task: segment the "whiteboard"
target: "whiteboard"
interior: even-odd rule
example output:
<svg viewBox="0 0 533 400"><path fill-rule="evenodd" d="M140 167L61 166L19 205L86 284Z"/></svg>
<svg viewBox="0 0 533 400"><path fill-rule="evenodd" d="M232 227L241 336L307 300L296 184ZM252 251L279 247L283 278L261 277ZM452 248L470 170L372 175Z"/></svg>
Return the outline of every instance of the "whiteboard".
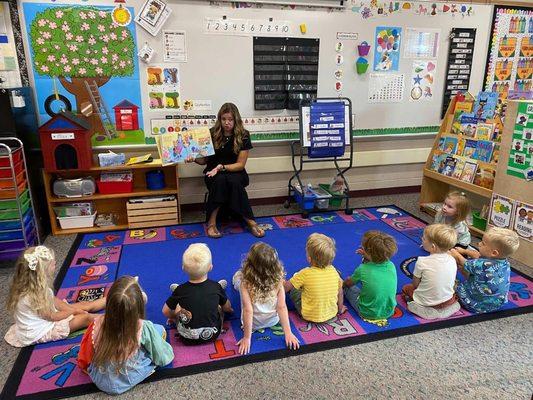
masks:
<svg viewBox="0 0 533 400"><path fill-rule="evenodd" d="M187 62L168 64L163 62L163 48L162 31L156 38L137 25L136 30L136 42L139 49L146 41L156 51L149 65L176 66L179 70L181 99L211 100L212 109L191 113L196 114L215 114L224 102L234 102L238 107L242 116L286 116L299 114L297 110L254 111L254 104L252 35L233 35L205 34L204 27L207 18L227 18L284 22L291 27L290 37L320 38L318 97L347 97L351 99L355 116L353 129L390 128L438 125L442 101L448 44L448 35L452 27L477 28L470 92L481 91L488 43L492 6L472 4L473 14L468 17L446 14L434 16L403 12L384 17L379 16L364 20L359 12L353 12L350 4L345 10L297 9L273 5L264 5L258 8L234 8L229 4L173 0L169 4L173 11L162 29L186 31ZM373 64L373 47L368 57L370 65L367 74L359 75L355 72L355 61L358 57L356 44L365 41L374 46L376 26L399 26L405 32L407 28L441 28L436 66L433 100L416 103L408 101L409 82L413 59L405 59L400 54L399 71L394 73L405 74L406 85L403 101L394 103L368 103L369 82ZM173 112L168 110L152 111L147 107L149 103L146 70L146 64L139 62L140 86L143 116L142 120L145 132L150 132L150 119L162 118L170 114L185 114L185 111ZM357 33L358 40L348 39L342 40L344 64L336 66L337 32ZM335 90L336 79L334 72L340 67L343 71L341 92ZM139 0L128 0L127 7L134 7L136 15L140 10L144 2ZM109 1L87 1L83 5L112 5ZM76 1L58 1L54 4L81 4ZM304 23L307 33L302 34L299 27Z"/></svg>

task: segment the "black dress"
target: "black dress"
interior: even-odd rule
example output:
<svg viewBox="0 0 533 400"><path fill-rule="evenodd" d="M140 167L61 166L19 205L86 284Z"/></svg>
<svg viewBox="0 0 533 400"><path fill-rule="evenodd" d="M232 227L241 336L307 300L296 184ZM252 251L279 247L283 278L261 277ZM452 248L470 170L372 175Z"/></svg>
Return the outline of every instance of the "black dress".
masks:
<svg viewBox="0 0 533 400"><path fill-rule="evenodd" d="M208 196L206 206L206 219L208 220L212 212L219 207L223 206L230 211L248 219L253 219L254 217L245 188L249 183L249 177L245 169L241 171L232 172L228 171L220 171L212 178L205 176L204 178L208 191ZM220 148L215 150L215 154L207 158L207 162L204 174L214 168L219 164L225 165L237 163L238 155L233 152L234 139L234 135L225 138ZM251 141L249 131L244 132L241 150L248 150L253 147Z"/></svg>

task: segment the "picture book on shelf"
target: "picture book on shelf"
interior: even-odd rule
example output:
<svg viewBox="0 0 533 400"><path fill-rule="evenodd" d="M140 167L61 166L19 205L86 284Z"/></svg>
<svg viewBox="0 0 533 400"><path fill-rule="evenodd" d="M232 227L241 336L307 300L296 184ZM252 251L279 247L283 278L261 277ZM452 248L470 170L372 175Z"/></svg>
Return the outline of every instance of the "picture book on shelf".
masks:
<svg viewBox="0 0 533 400"><path fill-rule="evenodd" d="M465 100L463 101L457 101L455 105L454 112L455 113L457 113L459 111L466 112L468 113L472 111L474 103L473 101Z"/></svg>
<svg viewBox="0 0 533 400"><path fill-rule="evenodd" d="M457 148L458 138L454 137L445 137L444 147L443 150L446 153L451 154L455 154Z"/></svg>
<svg viewBox="0 0 533 400"><path fill-rule="evenodd" d="M495 92L481 91L476 98L471 115L477 118L485 120L488 119L493 118L498 102L498 93Z"/></svg>
<svg viewBox="0 0 533 400"><path fill-rule="evenodd" d="M196 158L209 156L214 154L214 149L209 128L203 127L178 132L166 133L156 137L158 150L162 161L162 165L166 165L185 162L188 157Z"/></svg>
<svg viewBox="0 0 533 400"><path fill-rule="evenodd" d="M494 184L495 174L495 170L493 166L487 165L480 165L476 172L473 183L477 185L491 190Z"/></svg>
<svg viewBox="0 0 533 400"><path fill-rule="evenodd" d="M477 124L476 133L476 138L479 140L491 140L494 127L494 124L488 123L479 123Z"/></svg>
<svg viewBox="0 0 533 400"><path fill-rule="evenodd" d="M437 148L437 149L441 151L444 151L445 137L441 137L439 138L439 142Z"/></svg>
<svg viewBox="0 0 533 400"><path fill-rule="evenodd" d="M472 139L466 139L465 142L463 153L462 155L465 157L472 158L476 150L477 146L477 141Z"/></svg>
<svg viewBox="0 0 533 400"><path fill-rule="evenodd" d="M468 161L466 161L462 172L460 178L460 180L471 183L473 181L477 168L477 163Z"/></svg>
<svg viewBox="0 0 533 400"><path fill-rule="evenodd" d="M464 150L466 142L466 139L462 138L459 138L456 151L456 155L461 156L463 155Z"/></svg>
<svg viewBox="0 0 533 400"><path fill-rule="evenodd" d="M446 158L447 154L438 153L434 153L432 158L432 162L430 168L432 170L437 172L441 172L444 167L444 162Z"/></svg>
<svg viewBox="0 0 533 400"><path fill-rule="evenodd" d="M460 179L462 173L464 169L466 162L464 159L458 158L456 161L455 168L453 172L452 177L456 179Z"/></svg>
<svg viewBox="0 0 533 400"><path fill-rule="evenodd" d="M496 143L495 142L493 149L491 158L490 162L493 163L497 163L499 159L500 145Z"/></svg>
<svg viewBox="0 0 533 400"><path fill-rule="evenodd" d="M484 140L479 140L478 139L476 148L472 157L480 161L485 162L490 162L491 157L493 148L493 142Z"/></svg>
<svg viewBox="0 0 533 400"><path fill-rule="evenodd" d="M474 138L476 135L476 130L479 119L474 117L471 117L464 115L460 117L460 124L459 133L465 135L463 136Z"/></svg>
<svg viewBox="0 0 533 400"><path fill-rule="evenodd" d="M448 176L452 176L456 163L456 159L452 156L447 156L444 162L444 166L441 172L444 175Z"/></svg>

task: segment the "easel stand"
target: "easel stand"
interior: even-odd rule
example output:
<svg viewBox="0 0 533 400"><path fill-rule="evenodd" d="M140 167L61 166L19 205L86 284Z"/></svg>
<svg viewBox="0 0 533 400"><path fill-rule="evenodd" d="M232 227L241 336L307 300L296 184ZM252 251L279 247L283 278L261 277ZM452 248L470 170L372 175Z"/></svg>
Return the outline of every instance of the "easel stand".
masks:
<svg viewBox="0 0 533 400"><path fill-rule="evenodd" d="M310 212L323 212L323 209L318 209L313 205L309 207L310 201L314 203L314 198L306 195L306 187L303 183L301 177L305 164L316 163L332 162L337 172L338 176L343 180L343 193L333 196L341 201L345 200L345 212L348 216L353 213L349 205L349 197L350 189L345 174L353 165L352 108L350 98L320 98L308 104L301 104L300 109L300 141L295 141L291 143L292 164L294 172L288 183L288 197L284 205L285 209L289 207L292 199L296 198L302 209L302 217L307 218ZM326 146L314 147L315 143L312 139L313 135L324 138L331 139L331 141L325 140L326 144L339 143L339 137L343 140L343 147L334 145L334 147ZM343 112L340 120L328 115L328 106L334 104L338 105L339 101L345 105L340 108ZM324 107L324 112L320 113L323 117L325 123L318 123L313 120L317 107L320 111L320 106ZM348 162L348 166L342 168L338 162ZM334 133L335 129L339 132ZM324 130L316 129L316 127Z"/></svg>

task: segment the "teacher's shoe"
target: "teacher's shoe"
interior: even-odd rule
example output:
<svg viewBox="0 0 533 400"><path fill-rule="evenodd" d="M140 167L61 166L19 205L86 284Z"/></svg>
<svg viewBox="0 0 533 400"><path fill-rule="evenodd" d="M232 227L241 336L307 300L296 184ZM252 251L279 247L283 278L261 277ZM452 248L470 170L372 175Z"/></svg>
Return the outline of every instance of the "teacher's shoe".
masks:
<svg viewBox="0 0 533 400"><path fill-rule="evenodd" d="M257 223L252 223L254 224L249 224L248 228L251 234L256 237L259 238L261 238L265 236L265 233L263 229L261 229Z"/></svg>
<svg viewBox="0 0 533 400"><path fill-rule="evenodd" d="M215 223L207 226L207 236L211 238L218 238L222 237L222 235L218 230Z"/></svg>

